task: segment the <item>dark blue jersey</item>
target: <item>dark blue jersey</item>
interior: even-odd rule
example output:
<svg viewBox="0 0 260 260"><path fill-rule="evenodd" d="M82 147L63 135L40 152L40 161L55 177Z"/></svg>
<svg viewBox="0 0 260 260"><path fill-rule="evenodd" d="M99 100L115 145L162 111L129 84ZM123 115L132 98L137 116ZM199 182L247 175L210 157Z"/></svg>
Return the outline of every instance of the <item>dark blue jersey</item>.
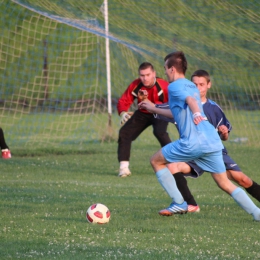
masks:
<svg viewBox="0 0 260 260"><path fill-rule="evenodd" d="M216 129L217 130L219 126L224 125L228 128L228 131L229 133L232 129L231 123L229 122L220 106L215 102L209 99L207 99L206 103L203 104L203 109L206 116L208 120ZM227 151L225 147L224 146L223 153L227 154Z"/></svg>
<svg viewBox="0 0 260 260"><path fill-rule="evenodd" d="M203 104L203 109L206 116L209 122L217 129L219 126L224 125L227 127L229 132L231 131L232 127L230 123L226 117L223 111L219 105L215 102L209 99L207 99L206 103Z"/></svg>

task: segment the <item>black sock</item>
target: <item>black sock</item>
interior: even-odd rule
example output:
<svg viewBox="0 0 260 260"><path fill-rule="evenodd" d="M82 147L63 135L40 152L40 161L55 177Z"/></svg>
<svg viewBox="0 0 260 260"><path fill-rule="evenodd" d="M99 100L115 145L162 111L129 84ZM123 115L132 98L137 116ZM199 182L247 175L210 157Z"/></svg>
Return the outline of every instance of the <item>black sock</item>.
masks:
<svg viewBox="0 0 260 260"><path fill-rule="evenodd" d="M4 134L2 128L0 128L0 145L1 149L9 149L6 143L4 138Z"/></svg>
<svg viewBox="0 0 260 260"><path fill-rule="evenodd" d="M181 172L177 172L179 173L173 174L173 175L175 179L177 186L182 195L184 199L187 203L188 205L192 205L197 206L197 204L192 194L191 193L187 184L187 180L186 179Z"/></svg>
<svg viewBox="0 0 260 260"><path fill-rule="evenodd" d="M253 183L249 188L245 188L246 190L249 194L260 202L260 185L253 181Z"/></svg>

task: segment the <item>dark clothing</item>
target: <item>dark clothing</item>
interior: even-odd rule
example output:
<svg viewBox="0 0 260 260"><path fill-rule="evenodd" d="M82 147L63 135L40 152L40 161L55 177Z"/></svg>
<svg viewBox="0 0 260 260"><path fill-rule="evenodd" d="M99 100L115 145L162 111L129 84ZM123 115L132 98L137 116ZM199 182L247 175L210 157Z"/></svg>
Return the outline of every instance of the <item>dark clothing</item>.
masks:
<svg viewBox="0 0 260 260"><path fill-rule="evenodd" d="M1 127L0 129L0 147L2 150L5 149L9 149L9 148L6 143L5 140L4 135L4 133Z"/></svg>
<svg viewBox="0 0 260 260"><path fill-rule="evenodd" d="M121 128L119 132L118 147L118 161L129 161L130 157L131 143L148 127L152 125L153 127L153 133L159 142L162 147L167 144L171 142L167 130L168 122L158 119L154 118L153 114L149 113L144 113L138 110L132 115L132 116Z"/></svg>

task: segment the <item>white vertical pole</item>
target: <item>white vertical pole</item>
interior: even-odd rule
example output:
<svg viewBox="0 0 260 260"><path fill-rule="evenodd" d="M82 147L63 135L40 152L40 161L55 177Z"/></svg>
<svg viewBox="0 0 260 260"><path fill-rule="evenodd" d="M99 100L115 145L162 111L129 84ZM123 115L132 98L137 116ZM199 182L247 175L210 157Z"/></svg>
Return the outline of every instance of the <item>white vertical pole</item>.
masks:
<svg viewBox="0 0 260 260"><path fill-rule="evenodd" d="M106 39L106 64L107 82L107 95L108 109L108 113L111 117L112 112L111 99L111 86L110 69L110 57L109 40L108 36L109 32L108 17L108 0L104 0L104 11L105 21ZM110 117L110 121L109 126L111 123L111 119Z"/></svg>

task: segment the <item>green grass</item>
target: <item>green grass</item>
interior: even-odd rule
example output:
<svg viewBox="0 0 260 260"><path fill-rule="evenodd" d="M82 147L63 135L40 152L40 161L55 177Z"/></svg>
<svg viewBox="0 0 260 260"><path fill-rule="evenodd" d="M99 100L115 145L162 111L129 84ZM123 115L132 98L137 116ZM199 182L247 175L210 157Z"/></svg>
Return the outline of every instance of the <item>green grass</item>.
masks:
<svg viewBox="0 0 260 260"><path fill-rule="evenodd" d="M252 217L239 208L229 196L218 189L208 173L196 180L188 179L190 187L197 201L201 207L201 213L162 217L158 215L158 211L169 204L170 200L157 181L149 163L149 158L158 148L157 144L144 145L141 141L133 143L131 161L132 176L128 178L117 178L118 165L116 155L117 144L113 143L98 145L87 145L83 150L75 151L71 154L69 149L59 148L53 150L35 149L28 153L21 148L16 150L15 156L9 161L1 160L0 239L0 259L260 259L260 223L254 222ZM240 165L247 174L259 183L258 164L259 149L244 147L235 148L231 145L229 149L232 156ZM111 211L111 219L109 223L104 225L97 225L89 224L85 218L85 212L90 205L97 202L103 203L108 206ZM260 202L254 201L258 206Z"/></svg>

